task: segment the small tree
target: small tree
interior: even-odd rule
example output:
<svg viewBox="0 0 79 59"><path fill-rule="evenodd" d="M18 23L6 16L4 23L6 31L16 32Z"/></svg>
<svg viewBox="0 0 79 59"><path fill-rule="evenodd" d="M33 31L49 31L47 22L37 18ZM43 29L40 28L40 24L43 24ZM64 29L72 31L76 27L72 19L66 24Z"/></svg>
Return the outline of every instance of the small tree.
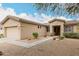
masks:
<svg viewBox="0 0 79 59"><path fill-rule="evenodd" d="M33 32L32 34L35 39L39 38L38 37L38 33L37 32Z"/></svg>

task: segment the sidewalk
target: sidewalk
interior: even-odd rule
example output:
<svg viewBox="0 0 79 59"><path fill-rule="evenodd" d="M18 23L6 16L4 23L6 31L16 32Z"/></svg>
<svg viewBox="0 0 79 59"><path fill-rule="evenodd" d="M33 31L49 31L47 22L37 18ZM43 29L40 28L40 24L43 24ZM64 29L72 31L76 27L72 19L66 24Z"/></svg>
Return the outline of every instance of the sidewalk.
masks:
<svg viewBox="0 0 79 59"><path fill-rule="evenodd" d="M6 43L4 42L16 45L21 46L28 48L29 48L38 44L44 43L45 42L51 39L53 39L53 37L48 37L50 38L45 38L41 40L36 41L32 43L30 43L24 42L20 40L21 41L14 40L2 39L1 38L0 43Z"/></svg>

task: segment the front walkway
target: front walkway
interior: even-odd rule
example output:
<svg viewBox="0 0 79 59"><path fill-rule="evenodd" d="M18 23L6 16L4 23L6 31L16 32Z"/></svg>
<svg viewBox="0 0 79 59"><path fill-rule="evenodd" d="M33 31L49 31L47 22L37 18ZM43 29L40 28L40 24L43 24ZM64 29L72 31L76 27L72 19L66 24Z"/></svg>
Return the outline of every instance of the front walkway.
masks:
<svg viewBox="0 0 79 59"><path fill-rule="evenodd" d="M2 39L1 38L0 43L8 43L13 44L18 46L22 46L28 48L29 48L36 45L40 44L47 41L51 39L53 39L53 37L47 37L42 39L41 39L34 41L36 42L29 43L25 40L12 40L8 39L4 38L6 39Z"/></svg>

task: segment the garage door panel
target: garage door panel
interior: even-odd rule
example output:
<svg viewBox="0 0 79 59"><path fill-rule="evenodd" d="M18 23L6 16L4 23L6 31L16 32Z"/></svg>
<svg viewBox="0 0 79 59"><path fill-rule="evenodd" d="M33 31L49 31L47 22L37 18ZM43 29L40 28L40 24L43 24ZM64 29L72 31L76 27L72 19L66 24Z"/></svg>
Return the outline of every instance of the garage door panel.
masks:
<svg viewBox="0 0 79 59"><path fill-rule="evenodd" d="M7 28L7 38L11 40L17 40L19 36L18 35L18 28L16 27L10 27L12 28Z"/></svg>

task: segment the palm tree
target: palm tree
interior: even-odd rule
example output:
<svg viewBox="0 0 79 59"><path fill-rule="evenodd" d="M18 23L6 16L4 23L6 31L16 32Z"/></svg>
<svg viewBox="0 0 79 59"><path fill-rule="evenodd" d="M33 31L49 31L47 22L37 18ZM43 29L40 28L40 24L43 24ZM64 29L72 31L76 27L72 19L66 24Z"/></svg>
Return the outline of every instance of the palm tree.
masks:
<svg viewBox="0 0 79 59"><path fill-rule="evenodd" d="M65 3L65 9L68 11L66 12L70 12L68 13L74 15L79 14L79 3L67 3L66 5Z"/></svg>
<svg viewBox="0 0 79 59"><path fill-rule="evenodd" d="M37 3L33 4L36 9L40 12L44 12L45 13L49 12L52 13L56 13L58 15L63 15L64 13L64 12L69 14L70 15L78 15L79 13L79 3Z"/></svg>

